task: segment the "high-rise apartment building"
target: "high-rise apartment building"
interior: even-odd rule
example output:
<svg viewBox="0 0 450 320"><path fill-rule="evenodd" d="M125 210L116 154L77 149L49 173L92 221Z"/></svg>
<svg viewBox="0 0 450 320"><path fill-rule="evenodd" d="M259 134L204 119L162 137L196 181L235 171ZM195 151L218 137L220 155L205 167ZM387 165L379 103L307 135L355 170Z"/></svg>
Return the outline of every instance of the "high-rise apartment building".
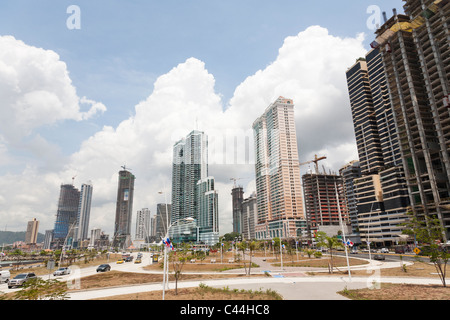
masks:
<svg viewBox="0 0 450 320"><path fill-rule="evenodd" d="M358 216L357 201L356 191L355 189L354 180L361 177L361 170L359 161L354 160L348 163L342 167L339 171L340 176L342 177L344 190L349 220L351 225L352 230L352 234L357 235L359 234Z"/></svg>
<svg viewBox="0 0 450 320"><path fill-rule="evenodd" d="M78 242L89 239L89 229L90 213L92 200L93 186L91 182L85 183L87 184L82 184L81 188L80 197L77 216L77 234L75 240Z"/></svg>
<svg viewBox="0 0 450 320"><path fill-rule="evenodd" d="M214 186L215 181L213 177L208 177L197 182L197 199L198 207L197 222L199 241L205 243L203 244L212 245L218 243L219 239L219 224L218 201L218 194Z"/></svg>
<svg viewBox="0 0 450 320"><path fill-rule="evenodd" d="M197 181L204 179L208 176L208 146L207 135L203 132L194 130L186 137L174 144L173 151L172 180L172 208L171 217L173 222L185 218L196 218L197 214Z"/></svg>
<svg viewBox="0 0 450 320"><path fill-rule="evenodd" d="M255 225L257 220L257 198L256 193L252 193L249 197L244 199L241 204L242 224L242 230L241 232L243 239L248 240L256 239Z"/></svg>
<svg viewBox="0 0 450 320"><path fill-rule="evenodd" d="M114 231L113 246L123 248L127 248L131 243L131 226L133 203L135 176L123 166L123 170L119 171L117 196L115 222Z"/></svg>
<svg viewBox="0 0 450 320"><path fill-rule="evenodd" d="M135 239L137 239L147 241L147 239L150 235L151 231L151 224L150 211L147 207L137 211L136 220L136 224Z"/></svg>
<svg viewBox="0 0 450 320"><path fill-rule="evenodd" d="M356 178L352 180L357 202L357 225L355 221L355 217L352 213L352 227L355 232L355 224L357 227L362 241L377 242L378 246L389 245L399 240L401 232L401 224L405 223L408 199L396 125L389 96L389 91L386 81L381 55L378 49L373 49L363 58L359 58L353 66L346 73L356 139L361 168L361 178Z"/></svg>
<svg viewBox="0 0 450 320"><path fill-rule="evenodd" d="M168 227L171 223L171 204L159 203L157 206L155 218L155 225L154 229L155 229L154 235L158 241L166 235Z"/></svg>
<svg viewBox="0 0 450 320"><path fill-rule="evenodd" d="M199 186L198 182L202 181L208 177L208 139L205 133L194 129L188 136L175 143L173 150L172 181L172 197L171 220L175 225L170 230L170 235L173 242L199 241L199 230L198 226L199 218ZM184 219L192 217L195 221L186 222Z"/></svg>
<svg viewBox="0 0 450 320"><path fill-rule="evenodd" d="M275 102L268 106L264 113L253 124L255 147L255 164L258 219L256 229L257 239L269 239L275 237L289 237L296 236L296 231L304 221L304 217L296 133L293 100L279 97Z"/></svg>
<svg viewBox="0 0 450 320"><path fill-rule="evenodd" d="M450 63L449 28L450 4L448 0L406 0L404 7L406 15L399 15L394 12L394 16L383 24L376 32L377 37L371 46L380 50L387 81L400 144L399 144L412 210L417 217L434 216L438 218L445 230L444 240L448 240L450 235L450 111L449 107L450 81Z"/></svg>
<svg viewBox="0 0 450 320"><path fill-rule="evenodd" d="M65 244L68 245L72 243L77 220L78 209L80 197L80 191L71 184L64 184L61 185L57 211L53 234L52 244L51 247L55 249L60 248Z"/></svg>
<svg viewBox="0 0 450 320"><path fill-rule="evenodd" d="M39 226L39 221L36 220L36 218L33 218L33 220L29 221L27 225L27 229L25 237L25 243L28 244L35 245L37 241L38 230Z"/></svg>

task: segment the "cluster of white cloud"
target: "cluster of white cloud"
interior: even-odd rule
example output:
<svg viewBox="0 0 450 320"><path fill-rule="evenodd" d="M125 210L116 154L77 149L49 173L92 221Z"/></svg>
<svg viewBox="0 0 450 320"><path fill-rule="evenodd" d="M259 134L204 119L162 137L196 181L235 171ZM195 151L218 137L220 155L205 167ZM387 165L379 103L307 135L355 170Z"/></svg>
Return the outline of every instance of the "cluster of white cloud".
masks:
<svg viewBox="0 0 450 320"><path fill-rule="evenodd" d="M53 228L60 183L70 183L70 178L76 174L78 185L91 179L94 189L90 227L99 227L112 234L114 222L118 172L124 163L136 175L134 212L144 207L156 211L156 204L170 199L172 145L196 127L208 134L211 157L209 174L216 177L216 187L219 191L220 226L222 234L231 231L231 177L243 177L244 189L248 195L254 191L254 171L251 161L235 161L234 146L236 137L238 152L246 152L246 157L238 153L239 160L253 157L251 125L261 115L267 106L280 96L294 99L300 161L310 160L315 153L328 156L326 166L335 170L347 162L357 157L344 71L365 53L362 35L344 39L330 35L326 29L314 25L295 36L286 38L275 61L247 78L236 89L233 97L226 106L219 93L215 92L215 80L202 61L191 57L158 78L149 97L135 106L135 113L115 128L107 126L83 142L78 151L63 159L65 165L52 172L41 172L33 165L25 166L20 173L0 172L0 220L14 229L23 230L28 220L36 217L44 230ZM9 36L0 37L0 96L2 116L0 120L0 168L14 161L14 156L10 151L32 134L35 128L66 120L81 121L106 110L105 105L78 96L68 74L66 66L55 52L29 46ZM238 137L243 133L248 136L250 144L245 147L245 141ZM79 111L82 104L91 106L88 112ZM43 139L36 136L34 140L45 146ZM157 192L162 190L166 192L162 195Z"/></svg>

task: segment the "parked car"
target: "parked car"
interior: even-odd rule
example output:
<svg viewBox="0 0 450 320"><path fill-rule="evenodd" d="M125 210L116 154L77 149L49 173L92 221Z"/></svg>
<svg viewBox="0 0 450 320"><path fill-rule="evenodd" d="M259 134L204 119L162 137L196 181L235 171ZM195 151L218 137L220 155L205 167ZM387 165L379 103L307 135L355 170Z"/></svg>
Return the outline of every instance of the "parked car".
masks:
<svg viewBox="0 0 450 320"><path fill-rule="evenodd" d="M109 271L111 270L111 266L108 264L103 264L99 266L96 270L98 272L104 272Z"/></svg>
<svg viewBox="0 0 450 320"><path fill-rule="evenodd" d="M389 253L389 250L387 248L383 248L379 251L382 253Z"/></svg>
<svg viewBox="0 0 450 320"><path fill-rule="evenodd" d="M134 263L137 264L142 262L141 259L136 259Z"/></svg>
<svg viewBox="0 0 450 320"><path fill-rule="evenodd" d="M8 283L10 280L10 271L8 270L0 270L0 283L4 283L2 282Z"/></svg>
<svg viewBox="0 0 450 320"><path fill-rule="evenodd" d="M404 254L406 250L405 249L403 246L399 246L395 247L395 253L398 254Z"/></svg>
<svg viewBox="0 0 450 320"><path fill-rule="evenodd" d="M375 255L374 258L376 260L385 260L385 256L383 255Z"/></svg>
<svg viewBox="0 0 450 320"><path fill-rule="evenodd" d="M71 274L69 273L71 272L69 268L65 267L62 267L60 268L55 271L54 271L53 275L56 276Z"/></svg>
<svg viewBox="0 0 450 320"><path fill-rule="evenodd" d="M125 261L126 262L130 262L134 259L132 258L134 257L130 256L126 258Z"/></svg>
<svg viewBox="0 0 450 320"><path fill-rule="evenodd" d="M33 273L23 273L17 275L12 279L9 281L8 286L9 289L17 286L21 286L26 282L37 278L35 274Z"/></svg>

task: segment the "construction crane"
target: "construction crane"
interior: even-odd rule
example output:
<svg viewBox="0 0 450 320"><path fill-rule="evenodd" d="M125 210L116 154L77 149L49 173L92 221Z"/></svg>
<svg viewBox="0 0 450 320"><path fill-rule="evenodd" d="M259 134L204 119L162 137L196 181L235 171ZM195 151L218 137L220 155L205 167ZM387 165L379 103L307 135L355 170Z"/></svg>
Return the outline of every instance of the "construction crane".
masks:
<svg viewBox="0 0 450 320"><path fill-rule="evenodd" d="M120 167L123 168L124 171L131 170L133 169L129 168L126 168L126 165Z"/></svg>
<svg viewBox="0 0 450 320"><path fill-rule="evenodd" d="M243 178L230 178L230 180L234 181L234 188L236 188L236 182L237 180L241 180Z"/></svg>
<svg viewBox="0 0 450 320"><path fill-rule="evenodd" d="M315 158L316 159L305 162L299 164L299 166L305 165L310 163L314 162L315 164L316 173L319 173L318 168L318 162L327 158L328 157L323 156L319 158L315 154Z"/></svg>
<svg viewBox="0 0 450 320"><path fill-rule="evenodd" d="M77 175L76 175L72 177L72 186L74 186L74 181Z"/></svg>

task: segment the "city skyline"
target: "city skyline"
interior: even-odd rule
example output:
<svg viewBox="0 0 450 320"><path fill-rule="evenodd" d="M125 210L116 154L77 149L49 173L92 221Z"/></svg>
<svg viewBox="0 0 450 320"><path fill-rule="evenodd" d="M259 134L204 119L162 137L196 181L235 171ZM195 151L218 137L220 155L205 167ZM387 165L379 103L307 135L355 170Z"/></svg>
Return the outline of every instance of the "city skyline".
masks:
<svg viewBox="0 0 450 320"><path fill-rule="evenodd" d="M138 16L137 25L121 23L116 28L125 33L134 28L139 31L126 43L123 35L102 19L94 21L105 10L116 15L117 3L89 4L81 0L81 30L71 30L66 27L68 3L37 8L30 2L25 12L19 14L17 4L2 3L0 30L0 72L2 111L11 113L9 123L2 121L0 132L0 174L3 178L0 187L0 219L9 230L18 231L25 229L25 221L35 218L41 222L40 230L52 229L57 206L56 201L60 185L69 183L73 176L77 175L76 181L92 181L97 188L92 200L90 225L99 227L112 237L113 231L118 168L125 163L137 175L134 207L155 210L156 204L166 202L158 191L164 191L170 200L171 147L187 132L197 129L208 132L217 146L221 136L213 132L225 133L232 147L237 133L251 131L251 123L273 101L280 95L296 100L296 121L300 162L311 160L314 154L327 154L328 160L322 163L334 171L357 157L345 80L345 69L368 50L368 44L375 38L374 31L366 27L370 17L369 6L376 5L389 14L393 6L402 11L401 2L381 1L359 3L342 9L338 15L331 9L320 10L314 6L286 1L284 9L276 13L268 2L260 3L258 17L281 17L288 14L285 30L276 25L276 33L266 34L272 26L254 18L241 31L248 37L253 31L256 38L241 38L227 46L240 48L239 53L245 52L241 59L236 52L229 61L219 52L208 52L205 39L197 39L199 48L168 57L168 46L165 41L159 58L143 59L144 52L155 51L149 43L145 50L140 44L143 22L134 5L124 5L122 13L129 17ZM239 150L245 150L248 154L235 156L229 151L217 150L209 169L214 172L216 189L219 195L220 232L224 233L232 231L231 197L232 177L240 177L248 196L255 191L252 140L251 135L248 144L244 141L236 141ZM238 34L230 21L223 30L214 24L214 43L229 40L231 34ZM46 17L54 31L53 36L40 34L30 28ZM302 23L293 17L290 9L310 9L318 14ZM159 34L173 41L173 30L163 32L144 28L152 36ZM228 10L239 8L238 3L228 3L221 19L226 22ZM215 5L205 6L206 12L214 11L214 17L220 16ZM202 24L191 22L185 28L198 31ZM118 43L127 45L128 51L114 51ZM254 8L247 4L241 7L243 16ZM345 15L352 15L356 18L343 28L342 21L352 21ZM95 42L99 43L89 53L85 46ZM33 83L24 82L26 73L32 76ZM122 42L112 42L111 34L116 34ZM170 7L158 6L168 16ZM159 68L153 65L159 61L165 61ZM23 67L32 65L42 67L33 69ZM144 69L137 61L150 66ZM337 6L329 1L330 8ZM264 48L264 54L256 54Z"/></svg>

